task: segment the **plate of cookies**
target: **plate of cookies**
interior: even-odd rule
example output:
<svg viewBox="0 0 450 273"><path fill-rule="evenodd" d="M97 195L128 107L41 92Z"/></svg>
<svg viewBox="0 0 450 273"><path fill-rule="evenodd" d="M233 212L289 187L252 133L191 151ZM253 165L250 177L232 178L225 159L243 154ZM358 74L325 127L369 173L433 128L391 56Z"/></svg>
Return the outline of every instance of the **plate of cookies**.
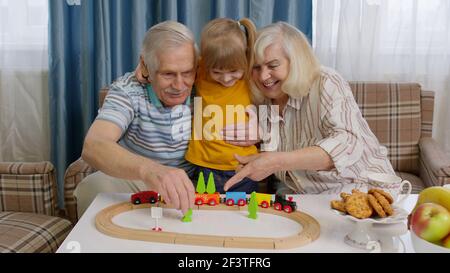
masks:
<svg viewBox="0 0 450 273"><path fill-rule="evenodd" d="M393 205L393 199L390 194L380 189L371 189L366 193L360 191L356 189L352 190L352 194L343 192L340 194L341 200L335 200L331 201L331 208L338 214L358 222L363 222L383 224L389 224L401 222L407 219L408 215L408 212L402 208Z"/></svg>

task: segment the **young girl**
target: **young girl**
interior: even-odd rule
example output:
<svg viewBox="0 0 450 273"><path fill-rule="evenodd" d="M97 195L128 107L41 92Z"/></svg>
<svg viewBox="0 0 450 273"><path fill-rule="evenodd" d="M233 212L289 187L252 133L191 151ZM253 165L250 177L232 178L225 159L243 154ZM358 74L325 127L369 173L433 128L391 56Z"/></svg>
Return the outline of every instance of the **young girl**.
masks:
<svg viewBox="0 0 450 273"><path fill-rule="evenodd" d="M193 134L185 158L196 166L194 173L194 179L202 171L205 177L209 177L209 172L213 171L217 192L224 193L223 184L234 175L238 163L234 155L246 156L257 153L256 146L240 147L229 144L219 137L222 128L212 126L210 131L202 135L205 127L211 120L219 118L217 114L211 113L211 117L205 117L205 109L220 109L223 114L223 126L245 122L248 122L248 115L244 115L245 120L235 121L234 115L227 118L227 107L230 112L230 106L244 108L251 104L248 82L249 65L253 56L252 50L255 38L256 28L252 22L246 18L237 21L225 18L211 20L204 28L201 37L201 56L195 84L196 96L202 97L202 116L195 113L192 129ZM249 193L257 190L257 183L249 179L245 179L228 190L233 191L243 191ZM203 128L195 128L198 121L203 116L203 120L200 120ZM199 135L202 139L198 140Z"/></svg>

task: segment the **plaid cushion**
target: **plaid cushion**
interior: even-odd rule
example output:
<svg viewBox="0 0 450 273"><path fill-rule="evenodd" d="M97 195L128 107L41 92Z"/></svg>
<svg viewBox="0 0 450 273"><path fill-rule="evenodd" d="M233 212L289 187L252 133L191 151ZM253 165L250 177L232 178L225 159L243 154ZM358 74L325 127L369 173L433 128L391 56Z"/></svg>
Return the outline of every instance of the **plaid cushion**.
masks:
<svg viewBox="0 0 450 273"><path fill-rule="evenodd" d="M66 171L64 178L64 187L65 203L66 215L70 221L75 224L78 221L76 200L73 194L76 187L85 177L92 173L96 171L95 169L91 167L86 163L84 162L82 158L80 158L70 165Z"/></svg>
<svg viewBox="0 0 450 273"><path fill-rule="evenodd" d="M436 176L431 169L428 163L424 161L427 159L421 157L420 160L420 170L421 176L426 187L435 186L440 186L446 184L450 184L450 178L448 177Z"/></svg>
<svg viewBox="0 0 450 273"><path fill-rule="evenodd" d="M378 139L381 145L385 146L388 150L388 156L395 171L412 173L418 175L419 173L419 150L418 145L421 134L421 88L419 84L380 83L354 82L350 84L354 95L363 115L367 121L371 129Z"/></svg>
<svg viewBox="0 0 450 273"><path fill-rule="evenodd" d="M30 213L10 212L0 212L0 253L51 253L55 252L69 233L72 227L71 223L67 220L61 218Z"/></svg>
<svg viewBox="0 0 450 273"><path fill-rule="evenodd" d="M11 211L30 212L49 215L57 215L57 200L55 171L53 165L49 162L40 162L38 163L0 163L0 211Z"/></svg>
<svg viewBox="0 0 450 273"><path fill-rule="evenodd" d="M434 108L434 92L430 91L422 91L421 96L421 107L422 129L422 138L425 137L432 137L433 116Z"/></svg>
<svg viewBox="0 0 450 273"><path fill-rule="evenodd" d="M450 159L440 146L434 139L425 137L427 138L422 138L419 144L420 150L420 174L424 182L428 186L441 186L446 184L450 184Z"/></svg>

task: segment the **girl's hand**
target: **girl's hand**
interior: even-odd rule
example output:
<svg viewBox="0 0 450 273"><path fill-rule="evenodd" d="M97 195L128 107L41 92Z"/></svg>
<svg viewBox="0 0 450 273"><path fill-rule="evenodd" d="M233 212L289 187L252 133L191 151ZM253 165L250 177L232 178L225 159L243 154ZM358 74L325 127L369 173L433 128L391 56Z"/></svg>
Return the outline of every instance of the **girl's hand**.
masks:
<svg viewBox="0 0 450 273"><path fill-rule="evenodd" d="M236 146L245 147L252 146L260 142L257 126L253 126L249 125L251 123L247 123L243 124L233 124L225 126L222 132L222 137L225 142Z"/></svg>

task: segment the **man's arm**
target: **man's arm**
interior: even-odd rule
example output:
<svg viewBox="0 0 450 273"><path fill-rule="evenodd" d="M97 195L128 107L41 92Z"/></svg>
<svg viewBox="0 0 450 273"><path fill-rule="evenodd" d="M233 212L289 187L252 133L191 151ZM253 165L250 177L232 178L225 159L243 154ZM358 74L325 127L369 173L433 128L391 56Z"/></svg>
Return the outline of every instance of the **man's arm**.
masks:
<svg viewBox="0 0 450 273"><path fill-rule="evenodd" d="M117 143L122 133L120 128L113 123L101 120L96 120L92 125L88 132L83 146L82 157L85 161L93 167L111 176L123 179L134 180L142 180L141 171L146 166L154 164L154 161L132 153L119 145Z"/></svg>
<svg viewBox="0 0 450 273"><path fill-rule="evenodd" d="M195 191L191 182L183 170L162 165L148 158L132 153L116 143L120 138L122 133L121 129L114 123L102 120L96 120L92 125L88 132L83 146L82 157L85 161L93 167L111 176L123 179L134 180L141 180L151 189L153 189L160 193L166 201L185 212L193 206Z"/></svg>

